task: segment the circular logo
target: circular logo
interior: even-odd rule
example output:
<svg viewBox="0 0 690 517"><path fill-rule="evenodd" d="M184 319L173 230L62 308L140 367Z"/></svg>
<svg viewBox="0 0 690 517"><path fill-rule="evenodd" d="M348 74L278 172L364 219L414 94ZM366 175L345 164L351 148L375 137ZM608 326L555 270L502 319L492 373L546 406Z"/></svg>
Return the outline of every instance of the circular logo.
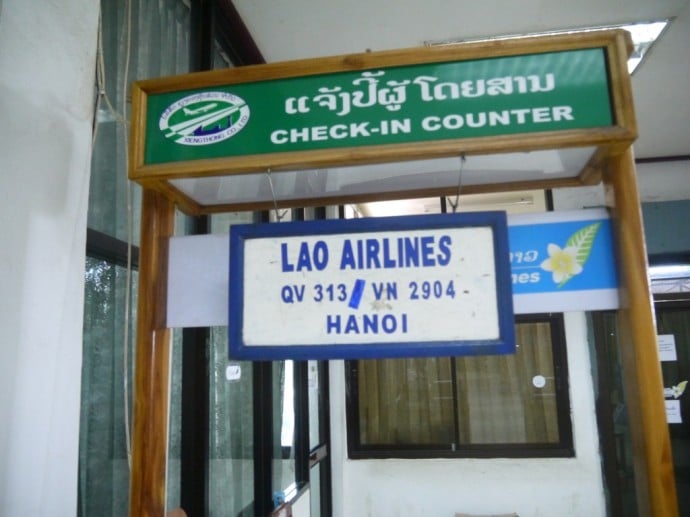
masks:
<svg viewBox="0 0 690 517"><path fill-rule="evenodd" d="M187 96L175 102L166 108L159 119L159 128L167 138L172 139L176 144L198 146L208 145L227 140L242 130L249 120L250 112L249 107L244 100L237 96L226 92L203 92Z"/></svg>

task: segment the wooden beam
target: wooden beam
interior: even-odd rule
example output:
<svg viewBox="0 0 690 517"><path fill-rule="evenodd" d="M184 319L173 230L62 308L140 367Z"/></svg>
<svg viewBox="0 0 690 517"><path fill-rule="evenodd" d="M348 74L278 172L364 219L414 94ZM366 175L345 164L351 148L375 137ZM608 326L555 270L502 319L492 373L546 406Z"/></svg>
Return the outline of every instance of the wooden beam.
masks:
<svg viewBox="0 0 690 517"><path fill-rule="evenodd" d="M647 257L639 196L632 149L628 149L624 154L611 158L604 176L608 198L611 203L614 233L620 267L621 293L621 308L618 312L619 320L619 334L618 345L623 368L623 380L626 404L629 417L639 515L653 517L677 517L678 509L669 433L666 419L661 368L658 352L653 306L647 267Z"/></svg>
<svg viewBox="0 0 690 517"><path fill-rule="evenodd" d="M130 486L130 517L161 517L165 514L169 389L170 331L166 328L165 317L167 283L168 239L173 234L174 222L174 205L158 192L144 189L142 203L137 332L135 362L132 452Z"/></svg>

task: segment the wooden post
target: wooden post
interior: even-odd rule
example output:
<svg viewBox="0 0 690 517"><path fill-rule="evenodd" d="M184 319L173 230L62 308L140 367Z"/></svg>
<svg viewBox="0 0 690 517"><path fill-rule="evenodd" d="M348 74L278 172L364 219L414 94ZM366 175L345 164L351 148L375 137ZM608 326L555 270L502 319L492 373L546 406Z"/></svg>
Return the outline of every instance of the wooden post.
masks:
<svg viewBox="0 0 690 517"><path fill-rule="evenodd" d="M623 381L632 442L636 489L639 515L653 517L676 517L678 512L672 456L663 393L663 383L657 343L653 304L648 276L647 258L639 196L632 149L630 148L621 155L611 158L604 179L612 210L614 234L620 267L621 293L621 308L618 312L619 328L618 345L623 368Z"/></svg>
<svg viewBox="0 0 690 517"><path fill-rule="evenodd" d="M163 517L165 513L169 388L170 330L166 328L165 318L167 285L168 239L173 234L174 222L174 205L162 195L144 188L142 204L136 355L134 385L134 403L130 492L130 517Z"/></svg>

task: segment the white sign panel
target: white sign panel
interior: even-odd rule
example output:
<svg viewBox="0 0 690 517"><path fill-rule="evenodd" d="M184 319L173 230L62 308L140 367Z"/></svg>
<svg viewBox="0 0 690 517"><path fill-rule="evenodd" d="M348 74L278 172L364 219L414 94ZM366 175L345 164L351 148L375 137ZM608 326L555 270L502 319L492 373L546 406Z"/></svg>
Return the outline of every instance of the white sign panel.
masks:
<svg viewBox="0 0 690 517"><path fill-rule="evenodd" d="M508 238L514 313L519 314L581 310L607 310L619 307L615 265L609 220L605 210L591 209L574 212L551 212L508 217ZM229 255L228 234L221 235L179 236L171 239L169 260L168 327L226 326L228 322L228 267ZM578 264L577 271L550 267L554 264ZM574 260L559 261L557 255L567 251L573 252Z"/></svg>
<svg viewBox="0 0 690 517"><path fill-rule="evenodd" d="M667 361L671 362L673 361L677 361L677 354L676 349L675 338L673 334L666 334L657 336L658 342L658 348L660 360L661 362Z"/></svg>
<svg viewBox="0 0 690 517"><path fill-rule="evenodd" d="M479 214L453 214L342 221L325 221L233 226L231 230L230 305L229 326L231 356L239 358L282 358L389 357L414 355L486 353L507 353L513 349L512 328L513 322L505 213L487 212Z"/></svg>
<svg viewBox="0 0 690 517"><path fill-rule="evenodd" d="M665 400L666 413L667 423L672 424L679 424L683 422L681 412L680 400Z"/></svg>

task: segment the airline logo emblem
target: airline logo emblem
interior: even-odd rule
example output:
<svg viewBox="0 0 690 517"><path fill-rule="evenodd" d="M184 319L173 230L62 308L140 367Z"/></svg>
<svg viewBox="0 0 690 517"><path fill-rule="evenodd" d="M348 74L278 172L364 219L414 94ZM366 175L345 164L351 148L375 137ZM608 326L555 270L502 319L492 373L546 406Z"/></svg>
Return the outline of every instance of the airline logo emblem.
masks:
<svg viewBox="0 0 690 517"><path fill-rule="evenodd" d="M187 96L173 103L164 110L159 120L159 128L166 137L181 145L202 146L214 144L228 139L241 131L249 121L250 109L244 100L237 96L226 92L204 92Z"/></svg>

